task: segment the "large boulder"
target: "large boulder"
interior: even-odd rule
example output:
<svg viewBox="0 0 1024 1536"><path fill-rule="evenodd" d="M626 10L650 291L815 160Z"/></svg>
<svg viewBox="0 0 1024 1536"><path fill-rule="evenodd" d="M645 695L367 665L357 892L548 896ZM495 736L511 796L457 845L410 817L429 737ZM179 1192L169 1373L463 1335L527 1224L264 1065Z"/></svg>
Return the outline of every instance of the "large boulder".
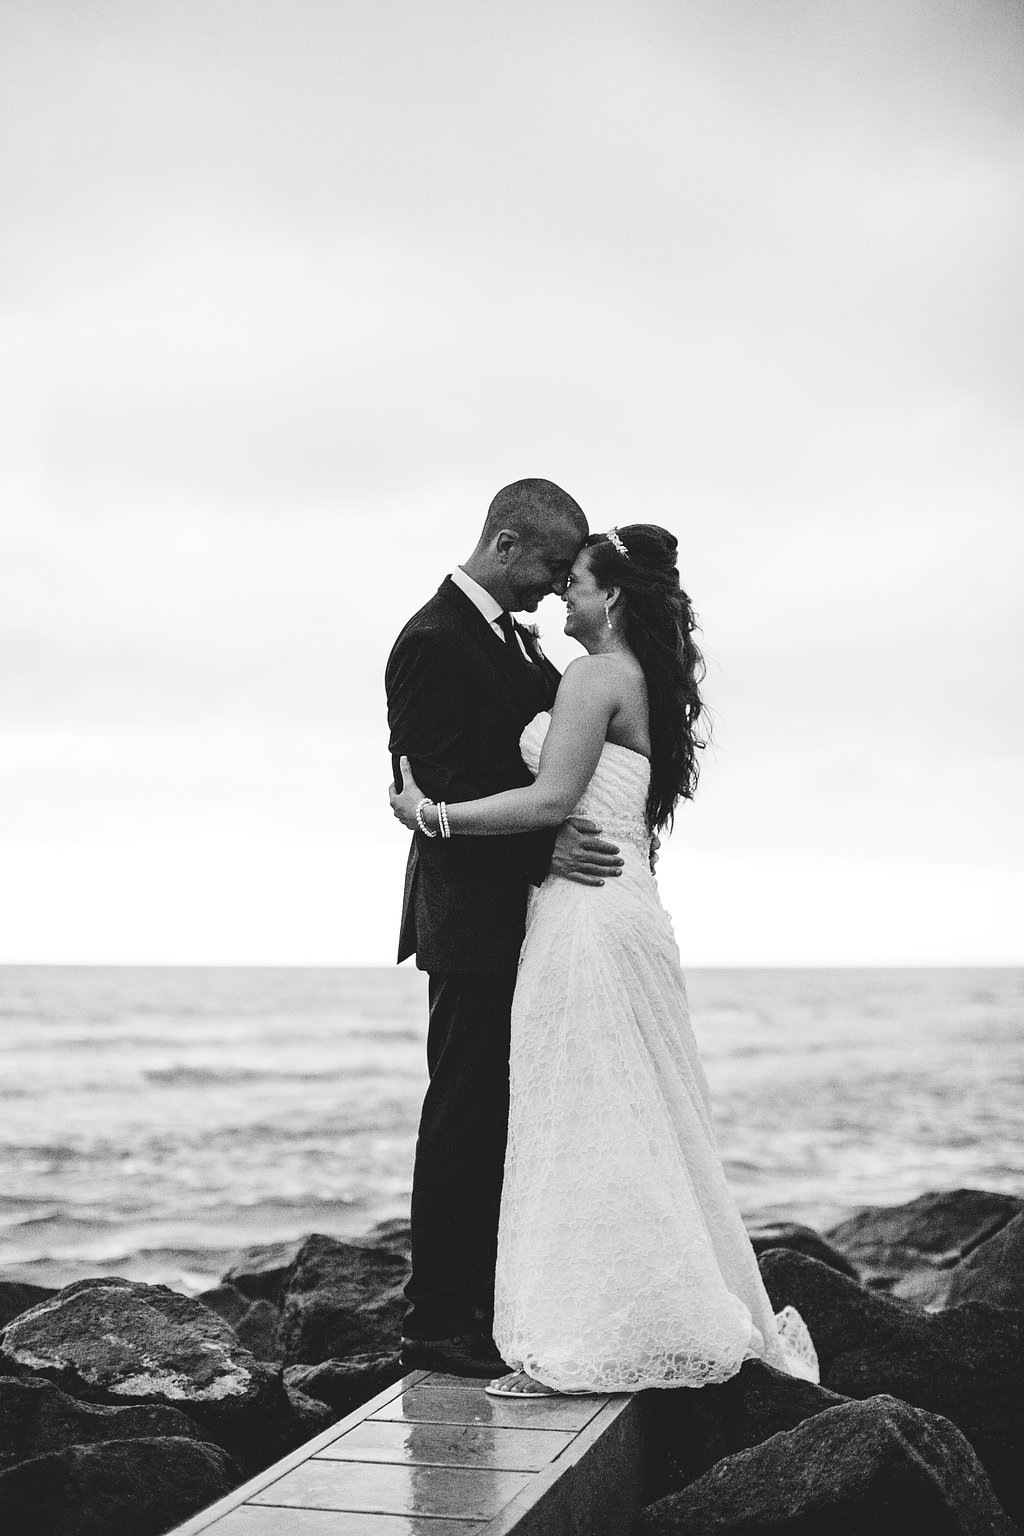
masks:
<svg viewBox="0 0 1024 1536"><path fill-rule="evenodd" d="M411 1246L410 1227L407 1219L394 1218L379 1222L353 1244L347 1244L326 1235L315 1233L298 1240L250 1247L224 1275L220 1286L201 1295L200 1299L226 1315L225 1307L235 1308L227 1289L250 1301L264 1300L280 1308L293 1284L298 1264L308 1266L311 1254L331 1249L351 1253L377 1253L384 1256L383 1279L388 1284L400 1271L407 1280ZM402 1272L386 1261L395 1257L402 1262Z"/></svg>
<svg viewBox="0 0 1024 1536"><path fill-rule="evenodd" d="M370 1248L383 1248L398 1254L411 1262L411 1225L408 1217L385 1219L377 1223L359 1239L359 1246Z"/></svg>
<svg viewBox="0 0 1024 1536"><path fill-rule="evenodd" d="M201 1438L198 1428L184 1413L170 1406L148 1405L116 1407L82 1403L59 1390L53 1383L37 1378L0 1377L0 1467L66 1448L73 1444L88 1444L111 1440L163 1437Z"/></svg>
<svg viewBox="0 0 1024 1536"><path fill-rule="evenodd" d="M223 1283L217 1286L197 1294L195 1299L215 1312L234 1328L245 1315L253 1304L252 1300L230 1284Z"/></svg>
<svg viewBox="0 0 1024 1536"><path fill-rule="evenodd" d="M651 1444L651 1478L652 1496L683 1488L723 1458L761 1442L845 1401L841 1396L809 1382L783 1373L759 1361L749 1359L733 1377L721 1384L705 1386L698 1391L687 1388L658 1391L647 1394Z"/></svg>
<svg viewBox="0 0 1024 1536"><path fill-rule="evenodd" d="M309 1237L292 1241L254 1246L246 1249L240 1258L222 1277L222 1286L230 1286L250 1301L266 1300L277 1306L281 1305L286 1285L299 1253Z"/></svg>
<svg viewBox="0 0 1024 1536"><path fill-rule="evenodd" d="M39 1456L0 1472L0 1525L7 1536L159 1536L227 1493L241 1481L241 1472L229 1456L218 1446L177 1436L108 1441L97 1445L73 1445L61 1451Z"/></svg>
<svg viewBox="0 0 1024 1536"><path fill-rule="evenodd" d="M794 1305L804 1318L818 1353L823 1387L853 1399L886 1393L951 1420L969 1439L987 1471L1003 1506L1016 1521L1024 1520L1024 1460L1019 1453L1024 1437L1024 1315L981 1303L968 1304L943 1312L927 1313L891 1297L870 1293L815 1260L777 1249L760 1258L762 1276L774 1306Z"/></svg>
<svg viewBox="0 0 1024 1536"><path fill-rule="evenodd" d="M832 1407L812 1419L722 1461L688 1487L647 1507L636 1528L647 1536L845 1536L903 1536L924 1531L930 1536L1015 1536L1014 1527L1000 1507L977 1456L959 1430L942 1418L884 1396Z"/></svg>
<svg viewBox="0 0 1024 1536"><path fill-rule="evenodd" d="M233 1325L238 1338L259 1361L276 1362L280 1360L281 1353L277 1337L281 1313L271 1302L259 1300L253 1302L239 1321Z"/></svg>
<svg viewBox="0 0 1024 1536"><path fill-rule="evenodd" d="M973 1249L951 1273L946 1305L953 1306L970 1301L983 1301L1007 1308L1024 1309L1024 1213L1017 1216L986 1241Z"/></svg>
<svg viewBox="0 0 1024 1536"><path fill-rule="evenodd" d="M409 1271L404 1259L387 1249L361 1249L315 1233L303 1243L288 1277L277 1338L285 1364L316 1364L329 1359L345 1359L355 1355L394 1352L398 1346L406 1306L403 1289Z"/></svg>
<svg viewBox="0 0 1024 1536"><path fill-rule="evenodd" d="M951 1270L973 1250L1024 1211L1024 1202L1017 1197L983 1190L963 1189L928 1193L900 1206L863 1208L826 1233L828 1241L848 1257L871 1288L892 1292L923 1305L941 1306L947 1292Z"/></svg>
<svg viewBox="0 0 1024 1536"><path fill-rule="evenodd" d="M294 1426L279 1372L255 1360L228 1325L203 1304L165 1288L109 1277L78 1282L12 1321L0 1336L0 1371L18 1376L33 1375L51 1380L63 1390L83 1400L109 1404L142 1403L167 1404L185 1411L211 1439L256 1464L281 1451Z"/></svg>
<svg viewBox="0 0 1024 1536"><path fill-rule="evenodd" d="M819 1359L822 1383L826 1383L835 1358L879 1338L898 1335L901 1339L926 1340L933 1316L899 1298L872 1291L814 1259L784 1248L763 1253L758 1260L762 1278L776 1312L788 1304L797 1308L809 1330Z"/></svg>
<svg viewBox="0 0 1024 1536"><path fill-rule="evenodd" d="M0 1284L0 1329L18 1315L55 1294L55 1289L29 1283L3 1280Z"/></svg>
<svg viewBox="0 0 1024 1536"><path fill-rule="evenodd" d="M286 1392L296 1424L301 1428L300 1444L310 1440L334 1423L341 1415L337 1414L322 1401L301 1391L297 1388L286 1384Z"/></svg>
<svg viewBox="0 0 1024 1536"><path fill-rule="evenodd" d="M787 1248L819 1260L854 1280L859 1280L860 1276L856 1266L842 1253L818 1233L814 1228L795 1222L772 1222L754 1221L747 1224L748 1235L756 1256L773 1248Z"/></svg>
<svg viewBox="0 0 1024 1536"><path fill-rule="evenodd" d="M397 1355L384 1353L358 1356L343 1361L330 1359L316 1365L294 1365L285 1367L284 1376L289 1392L295 1389L329 1406L336 1418L343 1417L401 1378L405 1371Z"/></svg>
<svg viewBox="0 0 1024 1536"><path fill-rule="evenodd" d="M257 1359L272 1362L280 1361L280 1351L277 1341L277 1332L280 1319L280 1308L272 1302L264 1299L252 1300L230 1284L222 1284L198 1295L196 1299L216 1313L232 1327L240 1341Z"/></svg>

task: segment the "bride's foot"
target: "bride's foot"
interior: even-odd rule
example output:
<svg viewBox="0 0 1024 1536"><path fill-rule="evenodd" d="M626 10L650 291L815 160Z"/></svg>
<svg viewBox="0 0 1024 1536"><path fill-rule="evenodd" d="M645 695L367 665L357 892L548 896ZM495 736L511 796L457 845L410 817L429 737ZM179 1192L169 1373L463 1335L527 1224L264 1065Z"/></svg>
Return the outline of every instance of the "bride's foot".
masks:
<svg viewBox="0 0 1024 1536"><path fill-rule="evenodd" d="M537 1380L525 1371L520 1370L503 1377L496 1379L489 1384L485 1391L494 1396L525 1397L537 1397L559 1395L556 1390Z"/></svg>

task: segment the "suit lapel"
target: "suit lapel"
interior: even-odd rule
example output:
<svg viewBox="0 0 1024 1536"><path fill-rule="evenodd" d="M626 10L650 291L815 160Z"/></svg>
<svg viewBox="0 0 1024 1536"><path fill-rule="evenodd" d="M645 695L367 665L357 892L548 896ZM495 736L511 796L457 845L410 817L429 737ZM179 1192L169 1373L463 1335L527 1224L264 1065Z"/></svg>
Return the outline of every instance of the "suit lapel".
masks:
<svg viewBox="0 0 1024 1536"><path fill-rule="evenodd" d="M516 622L515 627L522 639L532 663L531 671L543 681L544 708L551 709L562 674L542 652L538 638L530 628Z"/></svg>
<svg viewBox="0 0 1024 1536"><path fill-rule="evenodd" d="M438 596L457 620L466 637L500 685L503 692L512 692L528 706L540 708L553 697L553 688L557 687L558 673L546 660L538 657L532 644L533 637L516 624L536 664L529 663L520 651L514 652L503 638L497 635L480 611L459 587L447 576L438 591ZM540 692L547 694L546 701L536 703Z"/></svg>
<svg viewBox="0 0 1024 1536"><path fill-rule="evenodd" d="M525 649L526 656L533 665L540 665L543 659L540 651L538 639L530 628L514 620L514 627Z"/></svg>

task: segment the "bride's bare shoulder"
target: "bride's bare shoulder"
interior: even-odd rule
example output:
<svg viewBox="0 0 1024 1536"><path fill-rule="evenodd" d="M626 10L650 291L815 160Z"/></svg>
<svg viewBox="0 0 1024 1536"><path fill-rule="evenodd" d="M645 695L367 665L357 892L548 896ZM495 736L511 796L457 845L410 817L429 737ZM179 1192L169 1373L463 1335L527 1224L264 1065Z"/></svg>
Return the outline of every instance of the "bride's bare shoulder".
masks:
<svg viewBox="0 0 1024 1536"><path fill-rule="evenodd" d="M588 691L597 688L602 690L615 687L624 674L622 668L616 664L619 659L614 655L597 655L585 654L572 660L563 672L560 688L572 692Z"/></svg>
<svg viewBox="0 0 1024 1536"><path fill-rule="evenodd" d="M586 710L594 709L612 715L630 707L645 691L642 671L634 658L615 653L593 655L589 654L574 659L566 668L559 686L557 701L563 709Z"/></svg>
<svg viewBox="0 0 1024 1536"><path fill-rule="evenodd" d="M620 652L609 652L601 654L588 654L575 658L563 672L563 679L573 675L577 684L587 683L592 684L602 681L612 684L619 682L630 685L643 676L642 667L632 654Z"/></svg>

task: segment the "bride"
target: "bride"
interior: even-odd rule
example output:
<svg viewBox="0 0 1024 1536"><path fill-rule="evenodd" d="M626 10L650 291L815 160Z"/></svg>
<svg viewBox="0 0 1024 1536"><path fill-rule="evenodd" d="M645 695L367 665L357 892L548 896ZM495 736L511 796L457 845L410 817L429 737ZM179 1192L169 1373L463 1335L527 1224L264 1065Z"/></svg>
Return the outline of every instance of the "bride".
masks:
<svg viewBox="0 0 1024 1536"><path fill-rule="evenodd" d="M512 834L559 824L571 814L593 818L622 848L619 878L598 889L551 875L531 896L513 1006L509 1129L498 1239L494 1337L503 1358L516 1369L487 1388L493 1395L522 1396L700 1386L725 1381L750 1357L816 1381L818 1365L805 1326L792 1308L774 1315L716 1148L707 1085L689 1022L685 985L672 928L650 868L650 840L696 787L703 670L690 602L678 579L675 537L657 526L637 524L590 537L575 562L566 588L566 631L586 649L564 672L552 713L537 715L520 737L522 755L536 776L534 784L469 802L436 804L422 795L403 757L403 791L392 791L392 808L404 825L442 836Z"/></svg>

